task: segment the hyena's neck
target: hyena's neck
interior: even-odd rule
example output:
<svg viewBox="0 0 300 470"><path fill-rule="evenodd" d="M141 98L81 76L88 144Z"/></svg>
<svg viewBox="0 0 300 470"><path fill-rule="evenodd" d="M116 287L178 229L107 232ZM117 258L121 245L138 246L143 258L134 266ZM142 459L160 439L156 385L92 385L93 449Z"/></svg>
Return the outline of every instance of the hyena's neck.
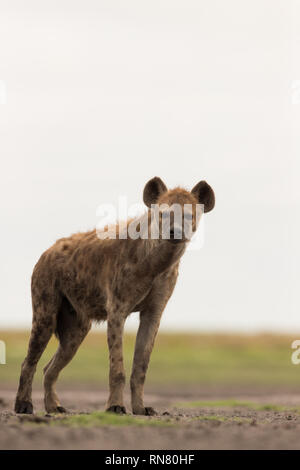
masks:
<svg viewBox="0 0 300 470"><path fill-rule="evenodd" d="M145 240L137 240L136 249L136 253L138 260L138 271L143 275L148 275L151 277L155 277L171 268L177 263L178 263L185 250L185 243L173 244L166 240L154 240L149 239Z"/></svg>
<svg viewBox="0 0 300 470"><path fill-rule="evenodd" d="M154 277L166 271L174 265L178 263L186 248L186 243L181 243L175 244L167 240L157 238L159 234L153 231L153 221L151 211L148 212L139 217L135 222L139 229L140 236L135 241L129 238L130 248L134 253L137 263L137 271L141 276Z"/></svg>

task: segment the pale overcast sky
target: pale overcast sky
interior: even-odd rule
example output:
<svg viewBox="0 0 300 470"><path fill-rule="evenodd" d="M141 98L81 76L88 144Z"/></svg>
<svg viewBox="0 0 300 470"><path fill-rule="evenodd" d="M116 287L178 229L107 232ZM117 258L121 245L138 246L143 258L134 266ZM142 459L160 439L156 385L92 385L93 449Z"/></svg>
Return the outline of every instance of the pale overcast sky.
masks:
<svg viewBox="0 0 300 470"><path fill-rule="evenodd" d="M170 187L179 184L191 189L199 180L206 179L216 191L216 209L205 216L205 242L202 250L185 253L175 292L163 315L162 329L245 331L300 331L299 270L300 259L299 188L300 69L298 62L300 46L299 3L280 0L172 0L134 1L112 0L0 1L0 81L7 97L0 102L1 212L0 277L1 289L0 328L31 326L30 278L33 267L42 252L58 238L96 226L96 208L103 202L117 202L119 195L126 195L131 203L141 202L144 183L157 174ZM128 323L128 327L136 328L136 314Z"/></svg>

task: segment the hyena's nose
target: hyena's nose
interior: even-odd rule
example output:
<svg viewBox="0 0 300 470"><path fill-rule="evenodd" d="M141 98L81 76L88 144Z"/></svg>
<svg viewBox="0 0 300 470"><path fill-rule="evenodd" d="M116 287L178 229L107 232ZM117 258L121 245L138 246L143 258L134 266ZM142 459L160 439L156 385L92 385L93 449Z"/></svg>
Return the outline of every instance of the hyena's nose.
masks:
<svg viewBox="0 0 300 470"><path fill-rule="evenodd" d="M182 240L182 230L180 228L174 227L175 228L170 228L170 241L174 241L174 242Z"/></svg>

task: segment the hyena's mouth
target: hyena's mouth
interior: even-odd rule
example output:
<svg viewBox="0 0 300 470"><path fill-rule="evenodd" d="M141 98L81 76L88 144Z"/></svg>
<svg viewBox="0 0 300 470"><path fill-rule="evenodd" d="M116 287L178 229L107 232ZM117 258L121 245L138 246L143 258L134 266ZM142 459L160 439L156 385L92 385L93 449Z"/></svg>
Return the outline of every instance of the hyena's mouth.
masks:
<svg viewBox="0 0 300 470"><path fill-rule="evenodd" d="M170 232L170 238L166 239L170 242L175 244L182 243L186 241L184 237L178 237L174 232L172 229Z"/></svg>

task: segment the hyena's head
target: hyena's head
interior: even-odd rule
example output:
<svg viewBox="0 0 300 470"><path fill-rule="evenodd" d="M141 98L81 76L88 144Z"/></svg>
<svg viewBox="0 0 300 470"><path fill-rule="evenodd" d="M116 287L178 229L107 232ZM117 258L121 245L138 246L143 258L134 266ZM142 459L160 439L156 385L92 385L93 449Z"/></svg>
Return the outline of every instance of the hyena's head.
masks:
<svg viewBox="0 0 300 470"><path fill-rule="evenodd" d="M164 183L159 177L153 177L145 186L143 194L144 203L151 209L152 219L152 226L155 225L155 229L151 232L159 235L154 238L164 239L175 244L189 241L196 230L202 213L211 211L214 207L215 203L215 197L214 192L210 186L204 181L200 181L190 192L184 189L179 187L169 190Z"/></svg>

